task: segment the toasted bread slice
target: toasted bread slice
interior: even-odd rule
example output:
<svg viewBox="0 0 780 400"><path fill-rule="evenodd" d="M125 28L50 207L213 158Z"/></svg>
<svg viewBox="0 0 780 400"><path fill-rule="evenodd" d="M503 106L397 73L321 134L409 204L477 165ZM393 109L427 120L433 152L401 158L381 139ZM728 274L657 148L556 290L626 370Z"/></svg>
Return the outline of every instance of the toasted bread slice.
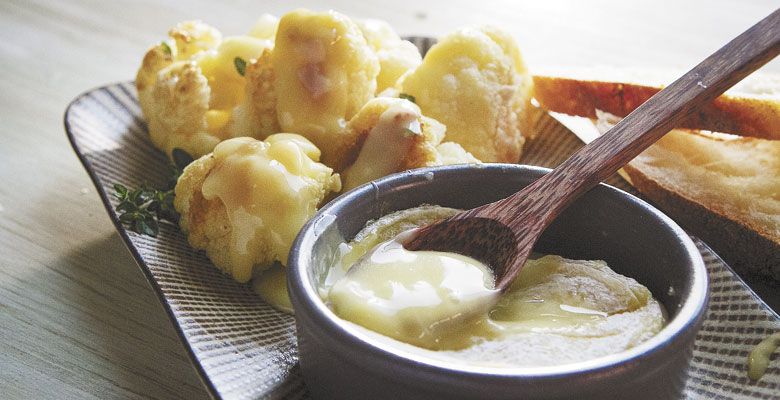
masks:
<svg viewBox="0 0 780 400"><path fill-rule="evenodd" d="M675 129L624 167L622 173L642 194L688 230L709 244L738 271L780 281L780 141Z"/></svg>
<svg viewBox="0 0 780 400"><path fill-rule="evenodd" d="M780 77L767 75L748 78L683 123L682 127L740 134L744 137L676 128L628 164L620 173L640 192L689 231L705 240L738 271L780 281ZM541 107L547 110L584 117L598 117L597 127L602 133L621 117L629 113L663 86L671 80L658 73L644 74L641 78L621 79L626 73L607 69L600 72L540 75L534 76L535 96ZM620 82L646 82L641 84ZM609 75L611 79L599 79Z"/></svg>
<svg viewBox="0 0 780 400"><path fill-rule="evenodd" d="M601 110L620 117L624 117L674 79L674 73L666 73L634 74L634 78L620 79L625 73L603 68L599 70L568 72L566 76L554 74L534 76L534 96L542 108L551 111L592 118L596 118L595 109ZM729 133L767 139L780 140L780 76L762 76L750 77L683 121L679 127ZM599 76L613 76L608 79L600 79Z"/></svg>
<svg viewBox="0 0 780 400"><path fill-rule="evenodd" d="M739 270L780 280L780 142L753 138L726 138L689 131L674 130L624 168L633 186L654 202L677 221L718 250L720 254Z"/></svg>

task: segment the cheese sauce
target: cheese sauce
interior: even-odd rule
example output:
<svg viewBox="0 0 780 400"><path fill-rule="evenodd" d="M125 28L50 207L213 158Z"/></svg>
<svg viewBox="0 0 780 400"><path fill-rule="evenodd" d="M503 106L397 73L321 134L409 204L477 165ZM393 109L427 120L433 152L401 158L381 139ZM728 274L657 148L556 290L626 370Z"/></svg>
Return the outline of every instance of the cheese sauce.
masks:
<svg viewBox="0 0 780 400"><path fill-rule="evenodd" d="M343 318L390 337L426 348L450 347L455 344L448 342L449 334L458 324L487 309L497 300L498 292L493 289L494 281L492 272L480 262L460 254L429 251L407 251L398 238L381 244L365 255L330 289L329 297L334 311Z"/></svg>
<svg viewBox="0 0 780 400"><path fill-rule="evenodd" d="M416 136L422 135L420 121L421 115L419 107L409 101L399 100L394 102L381 114L375 127L369 132L356 160L344 173L344 189L348 190L366 182L385 176L398 171L414 142Z"/></svg>
<svg viewBox="0 0 780 400"><path fill-rule="evenodd" d="M230 264L234 278L242 283L251 277L252 267L257 260L271 257L285 264L291 243L304 223L314 214L323 190L337 190L341 187L338 175L331 175L333 170L318 162L319 152L313 144L301 136L292 134L275 134L262 141L249 138L237 138L224 141L215 147L213 155L217 164L202 183L202 195L207 200L219 199L224 204L230 227ZM255 182L251 184L236 184L236 182Z"/></svg>
<svg viewBox="0 0 780 400"><path fill-rule="evenodd" d="M780 332L778 332L765 339L753 348L748 357L748 361L747 365L749 378L753 380L758 380L764 375L769 365L771 355L780 345Z"/></svg>
<svg viewBox="0 0 780 400"><path fill-rule="evenodd" d="M264 301L278 310L290 314L294 313L293 307L288 293L286 281L286 268L279 263L275 263L272 267L258 274L253 280L253 289Z"/></svg>
<svg viewBox="0 0 780 400"><path fill-rule="evenodd" d="M396 241L388 241L399 229L422 225L453 214L455 210L428 206L392 214L368 225L350 244L343 244L341 262L332 267L321 292L337 315L353 323L371 337L384 343L436 358L475 365L512 366L558 365L590 359L631 348L655 335L665 324L664 311L647 289L635 281L614 272L602 261L569 260L551 255L528 261L518 277L504 294L493 291L492 270L475 260L453 253L407 251Z"/></svg>

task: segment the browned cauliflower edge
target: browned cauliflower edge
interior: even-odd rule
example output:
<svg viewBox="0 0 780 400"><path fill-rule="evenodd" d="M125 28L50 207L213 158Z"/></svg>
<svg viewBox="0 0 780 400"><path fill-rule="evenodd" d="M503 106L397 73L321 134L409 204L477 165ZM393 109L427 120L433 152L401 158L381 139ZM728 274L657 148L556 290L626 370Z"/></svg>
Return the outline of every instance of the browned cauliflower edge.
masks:
<svg viewBox="0 0 780 400"><path fill-rule="evenodd" d="M203 156L186 167L176 185L174 205L180 216L180 225L192 247L204 250L214 265L240 282L248 282L254 269L267 269L275 260L285 264L293 240L302 226L314 213L321 202L329 193L339 191L341 187L340 176L319 162L319 150L310 142L299 135L282 133L269 136L265 141L248 138L235 138L224 141L215 147L214 152Z"/></svg>

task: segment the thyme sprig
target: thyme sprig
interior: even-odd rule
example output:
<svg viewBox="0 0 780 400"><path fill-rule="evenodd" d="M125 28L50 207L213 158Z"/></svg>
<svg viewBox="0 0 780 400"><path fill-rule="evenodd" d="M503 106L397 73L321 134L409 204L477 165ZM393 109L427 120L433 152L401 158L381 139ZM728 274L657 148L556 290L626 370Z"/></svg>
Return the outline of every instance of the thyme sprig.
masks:
<svg viewBox="0 0 780 400"><path fill-rule="evenodd" d="M120 222L136 233L156 237L159 232L159 221L166 220L177 223L179 217L173 205L175 185L184 168L193 161L192 157L184 151L177 148L172 151L173 163L170 168L170 175L168 181L163 189L154 189L143 183L139 188L131 189L119 183L113 184L114 196L119 202L115 209L119 215Z"/></svg>

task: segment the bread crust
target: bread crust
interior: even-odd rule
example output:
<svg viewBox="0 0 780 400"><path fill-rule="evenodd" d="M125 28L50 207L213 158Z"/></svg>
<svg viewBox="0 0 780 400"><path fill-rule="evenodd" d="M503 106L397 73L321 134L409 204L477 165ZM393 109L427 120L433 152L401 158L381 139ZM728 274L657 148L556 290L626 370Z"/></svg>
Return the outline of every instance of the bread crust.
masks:
<svg viewBox="0 0 780 400"><path fill-rule="evenodd" d="M591 118L596 118L595 109L601 110L623 118L662 88L629 83L581 80L563 77L537 75L533 77L535 97L542 108L551 111ZM679 128L697 129L736 134L772 140L780 140L780 99L722 95L698 112L691 115L680 124Z"/></svg>
<svg viewBox="0 0 780 400"><path fill-rule="evenodd" d="M688 231L700 238L717 250L719 255L731 266L740 273L780 281L780 243L772 239L767 232L758 231L743 222L738 221L705 206L684 194L666 186L629 164L622 169L630 178L631 184L641 192L643 196L655 204Z"/></svg>

